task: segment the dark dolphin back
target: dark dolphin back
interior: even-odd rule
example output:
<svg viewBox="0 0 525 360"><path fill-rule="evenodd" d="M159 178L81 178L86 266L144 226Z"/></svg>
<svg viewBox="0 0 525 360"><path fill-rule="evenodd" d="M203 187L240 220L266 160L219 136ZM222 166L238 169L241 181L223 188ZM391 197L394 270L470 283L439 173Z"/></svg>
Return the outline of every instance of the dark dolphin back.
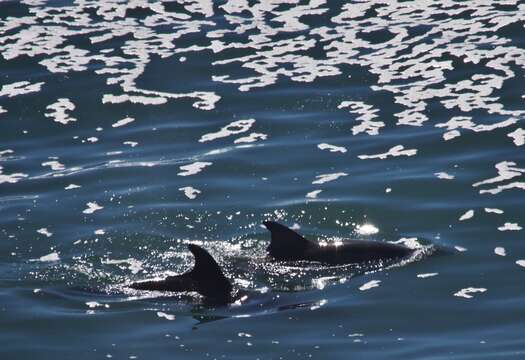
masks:
<svg viewBox="0 0 525 360"><path fill-rule="evenodd" d="M187 274L194 282L197 292L208 298L218 300L227 300L231 296L232 286L213 257L204 249L197 245L189 244L188 247L194 256L195 258L195 264L193 269Z"/></svg>
<svg viewBox="0 0 525 360"><path fill-rule="evenodd" d="M130 284L129 287L137 290L181 292L190 291L196 291L205 297L207 302L214 303L226 303L231 300L232 290L232 286L229 281L224 275L218 264L206 250L193 244L187 246L194 256L195 260L194 268L190 271L179 275L170 276L163 280L157 280L137 282Z"/></svg>
<svg viewBox="0 0 525 360"><path fill-rule="evenodd" d="M290 261L304 259L305 252L313 246L314 244L287 227L276 222L270 221L266 221L262 224L271 232L271 242L267 249L272 257L278 260Z"/></svg>
<svg viewBox="0 0 525 360"><path fill-rule="evenodd" d="M378 241L362 240L354 240L346 242L339 246L332 245L324 246L311 242L287 227L272 221L267 221L263 223L271 233L271 242L268 248L269 254L277 260L289 261L302 260L315 261L325 263L331 265L335 265L404 258L413 253L413 250L401 245Z"/></svg>

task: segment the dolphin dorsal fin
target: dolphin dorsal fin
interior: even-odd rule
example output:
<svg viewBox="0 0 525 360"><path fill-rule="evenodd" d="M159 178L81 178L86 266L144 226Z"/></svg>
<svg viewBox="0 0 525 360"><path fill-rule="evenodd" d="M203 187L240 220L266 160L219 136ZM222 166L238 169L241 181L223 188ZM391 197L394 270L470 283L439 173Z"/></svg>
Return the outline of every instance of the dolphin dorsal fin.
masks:
<svg viewBox="0 0 525 360"><path fill-rule="evenodd" d="M189 276L194 282L196 290L202 295L209 298L219 300L228 300L232 291L232 286L213 257L204 249L197 245L189 243L188 248L195 258L195 264L193 269L188 274Z"/></svg>
<svg viewBox="0 0 525 360"><path fill-rule="evenodd" d="M294 231L283 225L273 221L266 221L262 224L271 232L271 242L268 249L270 255L277 260L297 260L303 258L306 250L313 245L312 243Z"/></svg>

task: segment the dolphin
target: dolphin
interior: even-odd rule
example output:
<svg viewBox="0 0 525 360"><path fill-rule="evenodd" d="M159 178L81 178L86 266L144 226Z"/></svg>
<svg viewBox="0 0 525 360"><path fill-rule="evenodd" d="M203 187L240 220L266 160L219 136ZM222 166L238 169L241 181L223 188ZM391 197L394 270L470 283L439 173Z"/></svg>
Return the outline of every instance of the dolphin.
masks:
<svg viewBox="0 0 525 360"><path fill-rule="evenodd" d="M163 280L149 280L134 282L125 286L136 290L149 291L184 292L196 292L203 296L203 302L205 305L218 306L223 306L234 302L245 303L248 297L252 303L254 301L258 312L262 303L258 301L265 298L266 292L259 292L252 290L244 290L233 287L231 283L226 277L218 264L212 256L203 248L194 244L189 244L188 249L194 255L195 261L193 269L179 275L169 276ZM306 303L280 305L277 310L285 310L307 306L315 302L308 302ZM274 302L280 297L273 298Z"/></svg>
<svg viewBox="0 0 525 360"><path fill-rule="evenodd" d="M340 244L326 245L324 246L306 239L294 231L283 225L273 221L266 221L262 224L271 232L271 242L267 249L272 258L279 261L297 261L301 260L314 261L330 265L337 265L392 260L404 258L412 254L415 251L405 246L385 242L365 240L353 240Z"/></svg>
<svg viewBox="0 0 525 360"><path fill-rule="evenodd" d="M401 245L375 241L353 240L341 245L330 245L324 246L310 241L285 226L273 221L264 221L264 225L271 233L271 242L267 249L272 258L279 261L296 261L301 260L314 261L330 265L361 263L372 261L393 260L406 257L413 253L413 250ZM149 280L131 283L128 287L136 290L182 292L196 292L203 296L206 303L222 305L234 302L246 296L245 292L235 289L227 278L214 258L203 248L194 244L189 244L188 249L194 255L195 261L193 269L179 275L169 276L163 280Z"/></svg>
<svg viewBox="0 0 525 360"><path fill-rule="evenodd" d="M138 290L181 292L196 292L202 295L208 303L225 304L234 301L235 293L230 282L225 276L216 261L206 250L199 246L194 244L189 244L188 249L194 255L195 261L193 269L182 274L173 276L169 276L163 280L150 280L131 283L128 287Z"/></svg>

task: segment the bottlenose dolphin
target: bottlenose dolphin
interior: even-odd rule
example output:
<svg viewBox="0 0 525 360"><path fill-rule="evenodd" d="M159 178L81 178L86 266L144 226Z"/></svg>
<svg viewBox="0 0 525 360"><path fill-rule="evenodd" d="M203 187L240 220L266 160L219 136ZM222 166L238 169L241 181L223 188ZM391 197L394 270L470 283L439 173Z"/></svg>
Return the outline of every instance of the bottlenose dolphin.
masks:
<svg viewBox="0 0 525 360"><path fill-rule="evenodd" d="M294 231L283 225L273 221L266 221L262 224L271 232L271 242L267 249L270 256L279 261L295 261L302 260L319 262L331 265L336 265L358 263L373 261L380 261L400 259L409 256L415 251L405 246L385 242L364 240L352 240L341 244L323 245L310 241L306 239Z"/></svg>
<svg viewBox="0 0 525 360"><path fill-rule="evenodd" d="M273 259L281 261L296 261L300 260L313 261L333 265L392 260L403 258L412 254L413 250L401 245L375 241L353 240L340 245L328 245L324 246L310 241L285 226L273 221L264 221L264 225L271 233L271 242L267 249ZM213 257L203 248L194 244L189 244L188 248L195 258L194 268L182 274L174 276L169 276L163 280L150 280L131 283L128 287L137 290L183 292L196 292L203 296L206 303L213 304L227 304L245 297L246 293L234 288L231 283L226 277Z"/></svg>
<svg viewBox="0 0 525 360"><path fill-rule="evenodd" d="M193 269L185 273L174 276L169 276L163 280L155 280L136 282L129 285L130 288L138 290L181 292L197 292L203 296L207 302L219 303L227 303L233 301L234 293L233 288L230 282L225 276L217 263L214 259L206 250L195 244L189 244L188 249L194 255L195 261Z"/></svg>

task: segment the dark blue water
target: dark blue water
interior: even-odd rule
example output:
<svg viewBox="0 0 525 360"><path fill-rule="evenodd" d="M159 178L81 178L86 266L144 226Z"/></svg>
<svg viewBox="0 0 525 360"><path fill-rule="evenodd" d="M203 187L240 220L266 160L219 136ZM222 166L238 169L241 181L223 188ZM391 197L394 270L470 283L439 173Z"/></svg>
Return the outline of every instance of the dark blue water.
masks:
<svg viewBox="0 0 525 360"><path fill-rule="evenodd" d="M127 2L2 1L0 7L0 359L204 359L296 359L300 358L441 359L524 359L525 198L524 5L518 2L415 2L233 1ZM259 225L270 218L294 227L308 238L329 242L357 238L406 243L419 249L420 256L394 266L322 267L317 264L282 264L265 262L269 234ZM132 281L184 272L193 265L186 243L198 243L210 251L236 286L256 294L243 303L211 308L194 295L164 296L132 293L123 285Z"/></svg>

